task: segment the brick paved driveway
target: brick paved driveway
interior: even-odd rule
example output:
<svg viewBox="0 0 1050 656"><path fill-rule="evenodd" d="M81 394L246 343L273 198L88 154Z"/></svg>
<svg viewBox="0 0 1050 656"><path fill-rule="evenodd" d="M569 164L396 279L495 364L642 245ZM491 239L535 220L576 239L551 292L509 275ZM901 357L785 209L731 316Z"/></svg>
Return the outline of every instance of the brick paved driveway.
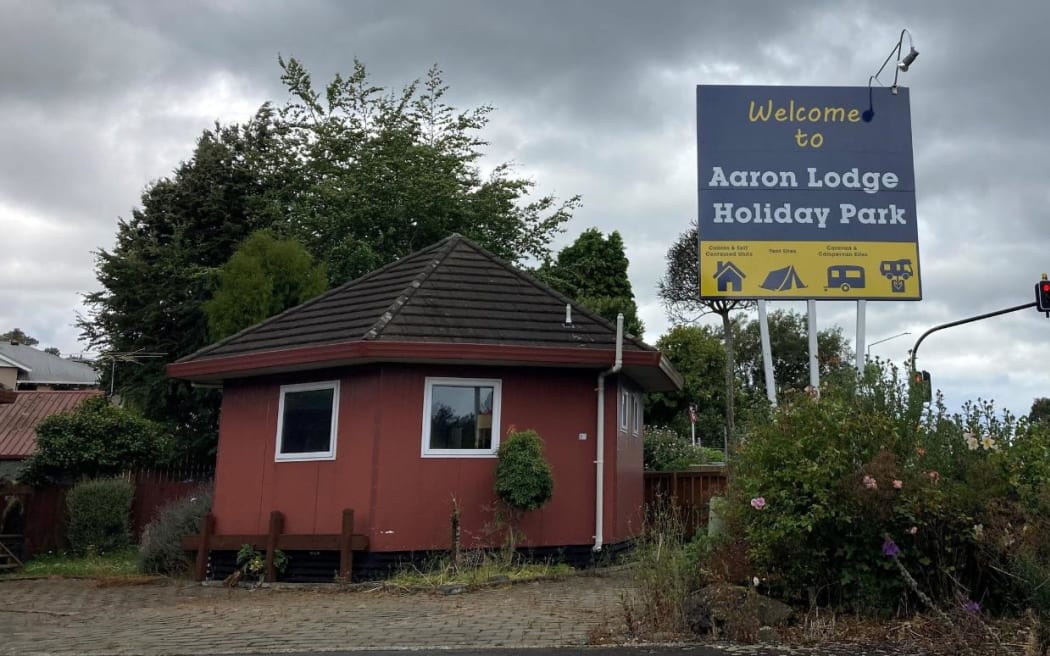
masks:
<svg viewBox="0 0 1050 656"><path fill-rule="evenodd" d="M576 645L586 643L588 630L608 617L617 617L622 592L628 585L627 573L604 576L578 576L559 581L522 584L450 596L429 593L405 594L313 588L245 590L170 583L104 588L88 581L62 580L0 581L0 652L3 656L43 654L163 654L240 653L429 647L520 647Z"/></svg>

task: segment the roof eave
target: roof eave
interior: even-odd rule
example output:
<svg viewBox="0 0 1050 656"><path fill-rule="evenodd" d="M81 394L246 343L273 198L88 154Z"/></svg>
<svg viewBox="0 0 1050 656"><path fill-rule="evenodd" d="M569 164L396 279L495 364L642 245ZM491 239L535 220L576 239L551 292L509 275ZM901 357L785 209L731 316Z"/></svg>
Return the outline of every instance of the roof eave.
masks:
<svg viewBox="0 0 1050 656"><path fill-rule="evenodd" d="M168 376L200 383L218 383L230 379L383 362L446 363L507 366L526 366L603 369L613 364L614 352L612 348L578 348L435 342L356 341L345 343L289 349L172 363L167 366ZM625 373L635 379L648 391L668 391L681 388L681 378L658 351L628 351L623 354Z"/></svg>
<svg viewBox="0 0 1050 656"><path fill-rule="evenodd" d="M25 365L2 353L0 353L0 362L7 363L11 366L15 367L27 372L31 372L32 368Z"/></svg>

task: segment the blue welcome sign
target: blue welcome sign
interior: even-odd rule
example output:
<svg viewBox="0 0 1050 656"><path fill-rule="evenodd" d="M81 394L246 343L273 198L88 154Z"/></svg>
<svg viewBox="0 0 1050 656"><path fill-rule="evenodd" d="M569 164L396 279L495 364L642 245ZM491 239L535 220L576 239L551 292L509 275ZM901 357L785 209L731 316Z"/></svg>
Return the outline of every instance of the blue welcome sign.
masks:
<svg viewBox="0 0 1050 656"><path fill-rule="evenodd" d="M697 86L700 294L702 298L781 298L921 300L914 172L908 89L853 87L701 86Z"/></svg>

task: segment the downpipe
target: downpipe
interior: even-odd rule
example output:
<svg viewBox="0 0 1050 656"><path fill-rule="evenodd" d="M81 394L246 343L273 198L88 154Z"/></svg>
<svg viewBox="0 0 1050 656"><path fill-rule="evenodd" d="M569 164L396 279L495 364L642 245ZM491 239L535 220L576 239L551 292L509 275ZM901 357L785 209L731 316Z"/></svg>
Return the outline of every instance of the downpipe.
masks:
<svg viewBox="0 0 1050 656"><path fill-rule="evenodd" d="M622 369L623 329L624 316L621 312L617 317L616 324L616 340L615 361L612 367L598 375L597 384L597 424L596 449L595 530L593 552L599 552L603 549L604 521L604 461L605 439L605 380L607 376L618 373Z"/></svg>

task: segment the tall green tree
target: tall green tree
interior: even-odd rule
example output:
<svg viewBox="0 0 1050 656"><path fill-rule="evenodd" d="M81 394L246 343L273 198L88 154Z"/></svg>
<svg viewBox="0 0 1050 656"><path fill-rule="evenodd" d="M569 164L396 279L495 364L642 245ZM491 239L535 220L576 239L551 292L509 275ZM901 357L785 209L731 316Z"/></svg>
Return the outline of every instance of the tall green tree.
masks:
<svg viewBox="0 0 1050 656"><path fill-rule="evenodd" d="M550 242L578 204L578 196L561 202L549 195L529 200L534 182L512 176L509 163L498 165L485 177L478 164L487 144L480 135L493 109L486 105L462 112L444 101L448 89L437 66L430 69L423 81L416 81L395 92L372 84L363 63L356 61L349 76L338 75L319 93L306 69L295 58L279 61L290 100L279 110L285 127L284 146L297 166L296 174L304 182L290 202L289 229L327 265L331 283L342 283L454 233L460 233L515 264L529 258L542 259L550 254Z"/></svg>
<svg viewBox="0 0 1050 656"><path fill-rule="evenodd" d="M679 434L689 434L689 405L695 405L697 418L697 433L704 445L721 444L724 436L725 418L725 387L720 381L725 365L725 353L720 335L707 326L692 326L680 325L673 327L657 341L657 346L683 377L684 383L680 391L648 394L646 400L646 418L650 425L671 427Z"/></svg>
<svg viewBox="0 0 1050 656"><path fill-rule="evenodd" d="M220 268L229 260L237 245L256 229L269 226L280 213L271 209L287 189L275 112L265 105L248 123L208 129L199 138L190 158L178 166L170 176L151 183L141 197L141 206L119 222L115 247L96 252L96 275L102 289L84 296L90 313L77 321L90 345L109 353L159 353L163 356L105 368L103 388L111 387L110 374L115 373L114 387L127 404L140 410L149 419L169 423L179 450L186 456L207 456L215 444L219 393L166 378L164 365L206 346L210 338L203 303L211 297Z"/></svg>
<svg viewBox="0 0 1050 656"><path fill-rule="evenodd" d="M1033 423L1045 423L1050 422L1050 398L1044 397L1035 398L1031 407L1029 417L1029 421Z"/></svg>
<svg viewBox="0 0 1050 656"><path fill-rule="evenodd" d="M726 409L725 418L728 434L733 436L735 429L735 354L734 333L731 327L731 313L750 309L755 304L750 301L726 299L702 300L699 296L699 284L700 276L697 226L695 220L690 230L683 232L669 249L666 256L667 266L665 273L658 284L658 294L664 305L668 317L673 324L693 324L706 314L715 314L721 318L725 352L724 380Z"/></svg>
<svg viewBox="0 0 1050 656"><path fill-rule="evenodd" d="M788 389L802 390L809 385L808 321L804 314L789 310L774 310L767 315L775 382L778 393ZM742 386L764 395L765 377L758 319L743 320L739 317L732 324L737 349L736 370L738 380ZM852 354L849 344L840 327L835 327L818 331L818 369L822 380L841 370L852 368Z"/></svg>
<svg viewBox="0 0 1050 656"><path fill-rule="evenodd" d="M623 312L625 331L636 336L641 336L645 329L637 314L637 308L628 274L629 263L622 238L618 231L612 231L607 238L597 228L590 228L582 233L573 243L560 250L556 258L547 260L535 272L538 277L553 288L610 321L615 322L617 314Z"/></svg>
<svg viewBox="0 0 1050 656"><path fill-rule="evenodd" d="M28 335L19 328L15 328L4 333L0 333L0 342L7 343L17 342L18 344L32 346L39 344L39 340Z"/></svg>
<svg viewBox="0 0 1050 656"><path fill-rule="evenodd" d="M204 304L213 340L221 339L316 296L327 289L327 276L323 265L314 263L313 259L303 246L293 239L277 239L271 231L263 229L254 233L243 242L219 272L219 285L213 297Z"/></svg>

